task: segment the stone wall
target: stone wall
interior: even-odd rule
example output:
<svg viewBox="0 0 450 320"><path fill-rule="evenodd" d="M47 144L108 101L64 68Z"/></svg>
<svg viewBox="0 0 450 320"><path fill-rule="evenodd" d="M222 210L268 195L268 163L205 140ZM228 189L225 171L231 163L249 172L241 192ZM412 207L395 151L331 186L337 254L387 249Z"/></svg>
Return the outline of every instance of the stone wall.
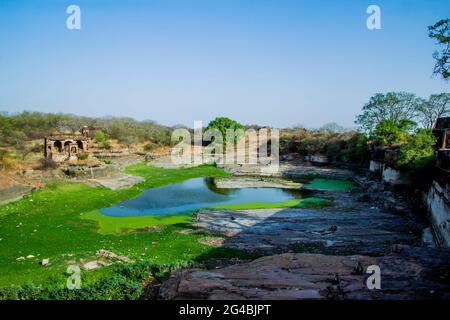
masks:
<svg viewBox="0 0 450 320"><path fill-rule="evenodd" d="M309 155L305 156L305 161L307 161L316 164L326 164L331 162L328 158L327 156L318 154L313 154L315 155Z"/></svg>
<svg viewBox="0 0 450 320"><path fill-rule="evenodd" d="M24 196L30 194L32 190L32 187L28 185L24 184L17 183L13 182L15 183L8 183L8 185L3 185L5 186L0 187L0 204L4 204L6 203L15 201L20 199Z"/></svg>
<svg viewBox="0 0 450 320"><path fill-rule="evenodd" d="M428 210L436 241L437 241L440 246L450 247L450 197L449 193L450 187L450 183L441 183L434 180L425 197L425 200Z"/></svg>
<svg viewBox="0 0 450 320"><path fill-rule="evenodd" d="M117 172L117 168L113 166L107 165L102 165L94 167L90 167L81 165L69 165L61 168L61 170L67 175L71 177L80 178L86 178L90 179L101 178L106 177L112 174Z"/></svg>
<svg viewBox="0 0 450 320"><path fill-rule="evenodd" d="M410 180L405 174L398 170L392 168L384 164L383 163L381 170L381 174L382 180L383 182L393 186L400 186L408 185L412 182Z"/></svg>
<svg viewBox="0 0 450 320"><path fill-rule="evenodd" d="M371 159L369 167L369 171L375 173L381 173L382 165L382 163L380 161L372 160Z"/></svg>
<svg viewBox="0 0 450 320"><path fill-rule="evenodd" d="M435 240L439 246L450 247L450 149L439 149L437 152L437 159L435 167L433 170L433 177L422 177L425 179L432 178L432 183L423 194L423 201L427 208L430 222ZM378 148L372 152L372 158L369 170L374 173L378 174L383 182L392 186L408 186L412 185L411 179L404 173L392 167L397 149L384 149Z"/></svg>
<svg viewBox="0 0 450 320"><path fill-rule="evenodd" d="M405 174L400 171L393 168L379 161L371 160L370 162L369 171L376 174L380 177L383 182L389 185L394 186L402 186L410 184L410 180Z"/></svg>

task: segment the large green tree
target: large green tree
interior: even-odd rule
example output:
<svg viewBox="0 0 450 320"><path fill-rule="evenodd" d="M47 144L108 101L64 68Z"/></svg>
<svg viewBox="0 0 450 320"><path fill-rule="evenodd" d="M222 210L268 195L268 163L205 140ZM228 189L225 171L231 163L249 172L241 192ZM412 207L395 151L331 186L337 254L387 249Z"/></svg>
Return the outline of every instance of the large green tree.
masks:
<svg viewBox="0 0 450 320"><path fill-rule="evenodd" d="M428 100L421 100L417 107L418 115L419 120L423 127L430 129L434 127L438 118L450 115L450 93L442 93L440 94L432 94Z"/></svg>
<svg viewBox="0 0 450 320"><path fill-rule="evenodd" d="M439 21L435 24L428 27L429 33L429 38L437 40L439 50L435 51L433 55L436 61L433 74L440 75L443 79L448 80L450 77L450 19L447 18Z"/></svg>
<svg viewBox="0 0 450 320"><path fill-rule="evenodd" d="M430 129L418 129L416 133L408 138L408 142L401 148L399 153L395 162L395 166L400 169L403 169L411 171L415 171L420 170L432 164L435 159L435 153L434 148L435 142L435 138Z"/></svg>
<svg viewBox="0 0 450 320"><path fill-rule="evenodd" d="M206 129L207 130L213 128L218 130L222 135L224 144L226 141L226 132L229 128L235 131L239 130L243 130L245 129L243 125L234 120L230 119L226 117L217 117L209 123Z"/></svg>
<svg viewBox="0 0 450 320"><path fill-rule="evenodd" d="M398 122L394 122L390 120L382 120L376 127L373 133L372 138L378 141L382 141L385 146L390 146L403 144L407 142L410 135L416 127L416 122L409 120L401 120Z"/></svg>
<svg viewBox="0 0 450 320"><path fill-rule="evenodd" d="M400 124L401 121L413 121L417 116L417 107L420 101L414 94L405 92L389 92L385 94L378 93L371 97L368 103L365 104L362 109L362 114L357 116L356 122L362 130L371 135L377 127L382 121L388 121L394 124Z"/></svg>

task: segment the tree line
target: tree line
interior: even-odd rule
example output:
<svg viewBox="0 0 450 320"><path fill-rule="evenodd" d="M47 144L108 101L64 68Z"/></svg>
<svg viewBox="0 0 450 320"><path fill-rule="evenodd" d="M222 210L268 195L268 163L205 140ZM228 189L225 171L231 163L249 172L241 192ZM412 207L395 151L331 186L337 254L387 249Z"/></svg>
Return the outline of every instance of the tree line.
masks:
<svg viewBox="0 0 450 320"><path fill-rule="evenodd" d="M134 143L153 142L163 144L169 144L171 129L170 127L160 125L153 121L148 120L144 121L138 121L131 118L99 118L83 117L74 115L33 112L22 112L24 113L10 115L4 113L0 115L0 145L4 147L9 146L18 146L24 141L29 141L43 138L55 132L62 133L73 133L80 130L85 126L99 130L103 132L107 139L117 139L119 143Z"/></svg>

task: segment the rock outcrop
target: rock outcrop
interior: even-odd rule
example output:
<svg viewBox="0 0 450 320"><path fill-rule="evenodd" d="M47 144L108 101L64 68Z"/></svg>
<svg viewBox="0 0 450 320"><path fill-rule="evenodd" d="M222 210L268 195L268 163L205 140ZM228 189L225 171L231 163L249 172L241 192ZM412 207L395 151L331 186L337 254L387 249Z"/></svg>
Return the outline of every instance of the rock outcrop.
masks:
<svg viewBox="0 0 450 320"><path fill-rule="evenodd" d="M256 177L243 176L239 177L214 178L214 183L217 188L225 189L236 188L270 188L293 189L300 189L302 185L301 183L291 181L283 179L275 178L264 178Z"/></svg>
<svg viewBox="0 0 450 320"><path fill-rule="evenodd" d="M379 255L386 253L392 244L398 244L419 245L421 240L410 232L408 221L405 217L373 209L344 211L334 207L321 209L267 209L234 211L228 210L210 210L197 213L198 221L195 225L202 230L222 234L228 237L222 244L226 247L264 253L289 251L337 254L354 254Z"/></svg>
<svg viewBox="0 0 450 320"><path fill-rule="evenodd" d="M120 173L116 173L116 174L106 177L103 178L91 179L91 181L109 189L114 190L122 189L123 188L127 188L144 181L145 179L142 177L131 175Z"/></svg>
<svg viewBox="0 0 450 320"><path fill-rule="evenodd" d="M0 179L0 204L11 202L18 200L25 196L30 194L33 188L32 186L15 181L3 175Z"/></svg>
<svg viewBox="0 0 450 320"><path fill-rule="evenodd" d="M354 256L330 256L318 254L302 254L288 253L260 258L248 263L242 263L214 270L190 269L173 273L169 279L163 283L159 293L159 299L256 299L348 299L352 300L371 299L450 299L450 251L443 249L420 248L397 246L394 252L382 257ZM366 283L369 276L366 272L367 268L373 265L380 266L381 288L369 290Z"/></svg>
<svg viewBox="0 0 450 320"><path fill-rule="evenodd" d="M345 169L312 166L306 165L299 165L287 163L281 163L275 170L265 166L256 164L254 165L249 164L237 165L236 164L230 165L218 165L224 168L225 171L237 176L259 176L282 177L288 179L302 178L302 177L314 175L331 179L351 179L355 177L355 172Z"/></svg>

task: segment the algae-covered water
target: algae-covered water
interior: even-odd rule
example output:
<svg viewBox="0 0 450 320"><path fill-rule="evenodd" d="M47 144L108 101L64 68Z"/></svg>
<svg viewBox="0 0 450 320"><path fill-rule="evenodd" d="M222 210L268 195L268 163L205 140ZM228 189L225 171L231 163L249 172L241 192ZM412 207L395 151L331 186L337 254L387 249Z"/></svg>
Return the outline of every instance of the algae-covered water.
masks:
<svg viewBox="0 0 450 320"><path fill-rule="evenodd" d="M274 188L255 188L221 189L216 187L211 178L193 178L180 183L176 183L163 187L147 189L144 193L135 198L124 201L114 206L100 209L100 212L106 215L118 217L131 216L157 216L182 214L191 211L211 207L251 203L281 203L296 199L302 198L303 191L301 189L297 190ZM316 178L311 180L303 185L303 190L311 190L342 191L350 189L354 184L349 181Z"/></svg>
<svg viewBox="0 0 450 320"><path fill-rule="evenodd" d="M124 201L112 207L104 208L100 210L103 214L111 216L128 216L161 215L178 214L194 210L208 207L257 202L284 202L301 197L301 191L280 189L276 188L253 188L231 189L223 189L215 188L210 179L206 178L195 178L179 183L175 183L164 187L148 189L138 197Z"/></svg>
<svg viewBox="0 0 450 320"><path fill-rule="evenodd" d="M344 180L327 179L321 178L315 178L303 185L303 188L307 190L312 190L335 191L345 191L349 190L354 187L354 183L352 181Z"/></svg>

